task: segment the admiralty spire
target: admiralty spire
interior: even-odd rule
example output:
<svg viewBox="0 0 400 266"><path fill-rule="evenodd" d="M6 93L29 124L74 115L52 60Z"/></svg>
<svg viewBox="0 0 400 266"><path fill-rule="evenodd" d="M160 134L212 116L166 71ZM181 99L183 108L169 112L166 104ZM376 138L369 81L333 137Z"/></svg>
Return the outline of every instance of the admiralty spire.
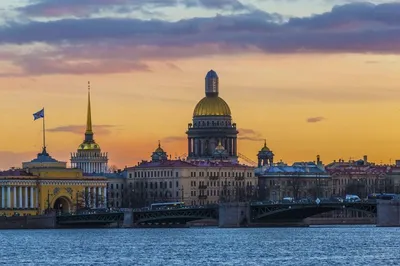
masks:
<svg viewBox="0 0 400 266"><path fill-rule="evenodd" d="M93 173L103 173L107 172L108 157L107 153L101 152L100 146L96 143L94 139L94 135L92 127L91 102L90 94L90 81L88 84L88 96L87 111L86 128L84 141L80 144L76 153L71 153L71 167L76 168L82 169L84 173L92 174Z"/></svg>

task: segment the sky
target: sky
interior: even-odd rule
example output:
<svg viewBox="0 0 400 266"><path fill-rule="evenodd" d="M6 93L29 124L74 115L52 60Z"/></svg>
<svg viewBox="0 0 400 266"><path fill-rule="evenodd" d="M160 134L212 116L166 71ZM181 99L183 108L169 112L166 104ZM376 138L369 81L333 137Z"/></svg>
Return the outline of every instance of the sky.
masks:
<svg viewBox="0 0 400 266"><path fill-rule="evenodd" d="M69 162L70 152L75 152L83 140L86 120L87 82L91 81L92 115L95 137L104 152L109 152L110 164L120 167L131 166L142 160L148 160L160 140L163 147L172 158L183 156L187 151L186 131L196 104L204 95L204 76L210 69L214 69L220 77L220 96L230 105L233 120L239 129L238 152L255 161L264 139L275 154L276 162L314 161L318 154L325 163L340 159L359 159L365 154L375 163L393 163L400 155L400 1L374 1L364 2L332 0L66 0L1 0L0 5L0 169L21 166L21 162L33 159L42 147L42 120L33 121L33 113L45 107L46 143L48 152L56 159Z"/></svg>

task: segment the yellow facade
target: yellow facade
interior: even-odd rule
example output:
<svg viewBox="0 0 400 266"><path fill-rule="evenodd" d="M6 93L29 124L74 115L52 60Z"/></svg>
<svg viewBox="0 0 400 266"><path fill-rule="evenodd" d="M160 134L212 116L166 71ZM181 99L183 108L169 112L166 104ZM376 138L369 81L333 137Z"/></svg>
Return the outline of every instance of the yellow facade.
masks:
<svg viewBox="0 0 400 266"><path fill-rule="evenodd" d="M0 172L0 215L12 216L13 215L38 215L53 211L66 212L75 212L77 209L85 207L96 208L102 208L107 206L107 180L105 177L87 176L83 176L82 170L66 168L66 164L55 160L48 155L45 151L38 155L38 158L27 163L23 163L23 169L12 169L4 172Z"/></svg>

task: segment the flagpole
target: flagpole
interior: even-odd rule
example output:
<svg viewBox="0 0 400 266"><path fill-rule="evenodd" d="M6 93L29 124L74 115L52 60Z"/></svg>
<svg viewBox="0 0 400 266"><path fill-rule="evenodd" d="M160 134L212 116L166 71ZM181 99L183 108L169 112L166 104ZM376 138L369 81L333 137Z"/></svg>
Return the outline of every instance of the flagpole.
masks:
<svg viewBox="0 0 400 266"><path fill-rule="evenodd" d="M43 149L46 149L45 136L45 115L43 115ZM43 109L44 111L44 106Z"/></svg>

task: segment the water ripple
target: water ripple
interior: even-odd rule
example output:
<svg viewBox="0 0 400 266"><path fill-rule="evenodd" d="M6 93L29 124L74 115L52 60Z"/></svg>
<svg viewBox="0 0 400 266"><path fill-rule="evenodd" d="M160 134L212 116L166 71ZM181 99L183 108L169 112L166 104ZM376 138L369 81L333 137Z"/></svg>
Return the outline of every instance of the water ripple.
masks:
<svg viewBox="0 0 400 266"><path fill-rule="evenodd" d="M0 265L152 265L156 266L209 265L277 265L281 266L292 265L300 266L351 265L368 265L383 266L398 265L399 256L398 252L400 245L398 238L400 234L400 228L378 228L371 226L336 226L332 227L288 228L219 229L215 228L169 229L102 229L68 230L6 230L0 231Z"/></svg>

